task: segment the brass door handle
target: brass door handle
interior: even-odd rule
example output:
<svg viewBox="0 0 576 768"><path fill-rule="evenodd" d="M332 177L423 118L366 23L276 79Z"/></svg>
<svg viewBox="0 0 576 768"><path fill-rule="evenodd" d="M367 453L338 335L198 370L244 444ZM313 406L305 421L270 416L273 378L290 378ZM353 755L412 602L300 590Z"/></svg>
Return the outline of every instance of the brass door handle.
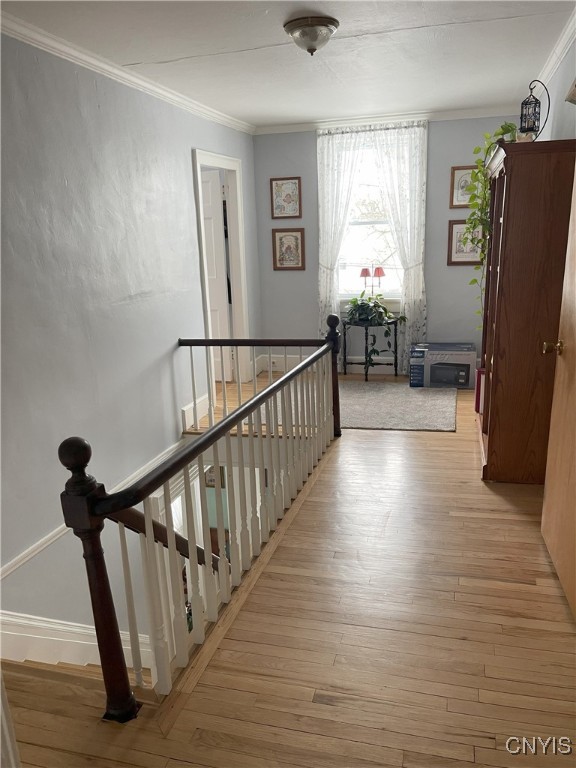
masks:
<svg viewBox="0 0 576 768"><path fill-rule="evenodd" d="M544 355L549 354L555 352L559 355L561 355L563 351L564 345L562 340L560 340L555 343L553 342L543 342L542 353Z"/></svg>

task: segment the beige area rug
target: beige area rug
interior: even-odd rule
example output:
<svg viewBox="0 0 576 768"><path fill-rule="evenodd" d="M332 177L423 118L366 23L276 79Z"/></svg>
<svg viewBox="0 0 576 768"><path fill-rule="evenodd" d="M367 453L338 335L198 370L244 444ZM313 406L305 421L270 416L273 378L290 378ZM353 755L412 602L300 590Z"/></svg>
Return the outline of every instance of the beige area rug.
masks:
<svg viewBox="0 0 576 768"><path fill-rule="evenodd" d="M405 380L398 382L380 382L348 381L339 379L341 428L423 431L456 431L456 404L457 390L453 388L410 388Z"/></svg>

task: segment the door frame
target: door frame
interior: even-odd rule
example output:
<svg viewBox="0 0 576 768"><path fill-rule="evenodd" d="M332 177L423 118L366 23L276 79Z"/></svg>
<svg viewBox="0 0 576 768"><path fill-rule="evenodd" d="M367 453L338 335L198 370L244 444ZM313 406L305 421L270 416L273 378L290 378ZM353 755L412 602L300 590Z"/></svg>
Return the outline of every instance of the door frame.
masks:
<svg viewBox="0 0 576 768"><path fill-rule="evenodd" d="M247 307L247 288L245 262L245 238L242 185L242 163L240 159L214 153L194 148L192 154L195 199L200 259L200 275L202 295L202 307L206 338L210 338L212 332L210 320L205 238L203 218L203 207L201 174L202 168L222 170L226 171L227 195L227 216L232 304L231 321L233 338L249 338L249 327ZM248 350L239 349L240 374L243 381L249 379L249 356L241 353Z"/></svg>

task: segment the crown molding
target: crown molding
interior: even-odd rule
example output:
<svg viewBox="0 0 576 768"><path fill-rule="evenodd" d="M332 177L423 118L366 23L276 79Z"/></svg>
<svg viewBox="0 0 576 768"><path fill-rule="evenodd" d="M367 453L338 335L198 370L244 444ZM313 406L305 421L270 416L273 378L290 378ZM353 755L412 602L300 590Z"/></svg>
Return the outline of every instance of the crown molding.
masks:
<svg viewBox="0 0 576 768"><path fill-rule="evenodd" d="M57 56L135 89L162 100L202 118L248 134L254 133L255 126L227 115L186 97L170 89L157 85L144 77L125 71L122 67L97 56L60 38L22 21L6 13L2 13L2 33L8 36Z"/></svg>
<svg viewBox="0 0 576 768"><path fill-rule="evenodd" d="M437 112L417 112L371 115L306 123L265 126L257 127L254 132L255 135L313 131L332 128L350 127L383 122L400 122L416 120L427 120L431 122L453 120L492 117L499 117L516 114L518 110L518 104L509 104L489 107Z"/></svg>
<svg viewBox="0 0 576 768"><path fill-rule="evenodd" d="M553 76L568 53L569 49L576 39L576 8L572 13L566 25L551 52L538 77L538 79L547 84ZM537 86L537 89L543 90L541 86Z"/></svg>

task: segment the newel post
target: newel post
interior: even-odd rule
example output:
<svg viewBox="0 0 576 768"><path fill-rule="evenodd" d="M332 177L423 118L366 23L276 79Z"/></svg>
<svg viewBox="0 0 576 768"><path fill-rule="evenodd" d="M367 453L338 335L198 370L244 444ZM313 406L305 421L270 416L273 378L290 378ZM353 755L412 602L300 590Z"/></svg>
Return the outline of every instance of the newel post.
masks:
<svg viewBox="0 0 576 768"><path fill-rule="evenodd" d="M337 329L341 319L335 314L330 314L327 319L327 323L329 330L326 336L326 341L332 343L332 393L333 407L334 435L337 437L341 436L340 415L339 387L338 378L338 356L340 349L340 333Z"/></svg>
<svg viewBox="0 0 576 768"><path fill-rule="evenodd" d="M90 513L94 500L105 495L105 487L85 472L92 454L90 444L81 437L71 437L60 444L58 451L59 460L72 474L65 485L65 491L60 495L65 523L82 542L101 664L107 699L104 719L125 722L136 717L139 708L130 686L117 619L100 537L104 524L104 519Z"/></svg>

